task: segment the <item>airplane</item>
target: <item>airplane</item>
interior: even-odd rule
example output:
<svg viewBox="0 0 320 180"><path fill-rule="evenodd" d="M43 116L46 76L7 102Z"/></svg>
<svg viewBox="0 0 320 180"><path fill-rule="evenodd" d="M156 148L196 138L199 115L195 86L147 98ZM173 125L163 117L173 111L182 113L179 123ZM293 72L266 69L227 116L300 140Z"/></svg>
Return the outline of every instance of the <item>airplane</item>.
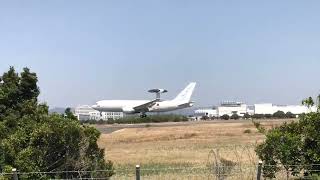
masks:
<svg viewBox="0 0 320 180"><path fill-rule="evenodd" d="M168 92L167 90L163 89L152 89L148 91L151 93L156 93L156 99L152 100L104 100L96 102L96 105L93 105L92 108L98 111L103 112L122 112L126 114L134 114L141 113L141 117L146 117L146 112L166 112L185 108L192 107L194 103L191 99L191 97L195 88L196 84L195 82L192 82L172 100L160 100L160 94Z"/></svg>

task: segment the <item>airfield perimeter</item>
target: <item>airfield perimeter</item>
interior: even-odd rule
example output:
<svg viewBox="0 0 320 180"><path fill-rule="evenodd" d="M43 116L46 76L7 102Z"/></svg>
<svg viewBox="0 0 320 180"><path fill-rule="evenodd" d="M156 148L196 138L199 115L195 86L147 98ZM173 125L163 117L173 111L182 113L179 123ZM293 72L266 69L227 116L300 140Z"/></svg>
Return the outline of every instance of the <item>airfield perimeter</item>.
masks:
<svg viewBox="0 0 320 180"><path fill-rule="evenodd" d="M219 150L219 157L238 163L249 164L255 165L258 160L254 151L255 146L263 141L265 137L256 130L251 120L229 120L227 121L219 120L213 121L200 121L172 123L155 123L128 125L96 125L96 128L100 130L102 134L99 140L99 146L106 149L106 158L113 161L117 168L134 167L137 163L147 168L160 167L202 166L211 161L210 152ZM264 127L269 128L277 126L285 122L293 121L297 119L288 119L284 120L278 119L269 119L267 120L259 120Z"/></svg>

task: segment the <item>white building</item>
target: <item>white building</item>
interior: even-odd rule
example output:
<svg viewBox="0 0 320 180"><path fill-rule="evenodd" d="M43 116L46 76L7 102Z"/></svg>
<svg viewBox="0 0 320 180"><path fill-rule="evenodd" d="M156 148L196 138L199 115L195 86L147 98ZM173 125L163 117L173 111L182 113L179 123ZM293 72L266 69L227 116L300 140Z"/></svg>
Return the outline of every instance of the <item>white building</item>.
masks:
<svg viewBox="0 0 320 180"><path fill-rule="evenodd" d="M199 109L195 111L195 117L198 119L202 119L200 118L204 116L213 117L220 117L224 115L228 115L231 116L234 114L238 114L236 115L242 116L247 113L250 115L259 114L270 114L272 115L278 111L282 111L282 112L286 113L290 112L296 115L299 115L303 113L315 112L318 109L315 107L309 108L305 106L301 105L274 105L270 103L256 104L250 106L241 102L237 102L230 101L226 102L222 102L220 106L216 107L216 109L209 108L205 108Z"/></svg>
<svg viewBox="0 0 320 180"><path fill-rule="evenodd" d="M75 108L75 113L74 113L77 118L81 121L82 120L98 120L96 121L103 119L101 120L115 119L113 120L118 119L123 117L123 113L121 112L104 112L100 113L100 112L91 108L90 106L86 105L82 105Z"/></svg>
<svg viewBox="0 0 320 180"><path fill-rule="evenodd" d="M206 116L210 118L217 117L218 117L218 114L217 109L209 108L200 108L202 109L195 110L195 115L196 119L200 119L204 116Z"/></svg>
<svg viewBox="0 0 320 180"><path fill-rule="evenodd" d="M316 111L316 107L313 107L309 109L308 107L301 105L274 105L270 103L265 103L263 104L255 104L254 107L255 114L273 114L278 111L281 111L285 113L290 112L294 114L298 115L303 113L314 112Z"/></svg>
<svg viewBox="0 0 320 180"><path fill-rule="evenodd" d="M217 108L218 115L219 117L225 115L233 116L231 115L236 114L239 116L242 116L247 113L248 113L248 106L245 104L241 102L225 101L227 102L220 103L222 104L218 107Z"/></svg>
<svg viewBox="0 0 320 180"><path fill-rule="evenodd" d="M124 114L123 116L123 112L103 112L102 114L102 118L103 120L114 119L114 120L118 119L123 118Z"/></svg>

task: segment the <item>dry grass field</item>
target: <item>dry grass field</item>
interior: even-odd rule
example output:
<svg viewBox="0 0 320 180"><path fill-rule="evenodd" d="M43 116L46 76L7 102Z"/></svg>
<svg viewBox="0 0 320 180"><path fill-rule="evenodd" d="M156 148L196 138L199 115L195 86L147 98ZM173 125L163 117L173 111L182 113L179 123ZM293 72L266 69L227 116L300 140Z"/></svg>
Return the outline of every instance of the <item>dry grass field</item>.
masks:
<svg viewBox="0 0 320 180"><path fill-rule="evenodd" d="M254 146L264 140L264 136L257 131L250 120L248 121L241 120L229 122L224 121L191 123L183 123L178 126L169 124L163 127L155 127L151 124L133 128L126 128L107 134L102 134L98 145L106 150L106 158L113 161L116 168L122 169L125 168L134 168L136 164L140 164L144 169L157 168L201 167L214 163L216 158L228 160L244 167L245 165L255 166L258 160L254 152ZM270 128L282 124L286 120L266 120L260 122L265 127ZM112 125L103 125L107 127Z"/></svg>

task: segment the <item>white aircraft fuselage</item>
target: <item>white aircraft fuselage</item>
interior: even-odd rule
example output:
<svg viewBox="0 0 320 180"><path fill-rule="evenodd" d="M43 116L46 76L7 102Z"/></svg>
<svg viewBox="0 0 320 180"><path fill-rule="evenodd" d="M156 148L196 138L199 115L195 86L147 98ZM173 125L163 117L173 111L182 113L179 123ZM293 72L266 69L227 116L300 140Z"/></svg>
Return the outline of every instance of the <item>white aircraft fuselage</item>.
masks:
<svg viewBox="0 0 320 180"><path fill-rule="evenodd" d="M123 112L129 114L139 113L141 112L136 112L132 107L140 106L141 105L150 102L150 100L105 100L101 101L98 101L96 105L92 106L92 108L101 112ZM158 101L160 102L156 102L153 106L149 107L147 112L164 112L171 111L184 108L191 107L193 106L193 102L185 103L181 102L163 101Z"/></svg>
<svg viewBox="0 0 320 180"><path fill-rule="evenodd" d="M192 93L193 93L196 83L190 83L175 99L171 100L165 100L163 101L159 99L151 100L106 100L98 101L92 108L101 112L123 112L127 114L143 113L150 112L165 112L194 106L192 101L190 101Z"/></svg>

